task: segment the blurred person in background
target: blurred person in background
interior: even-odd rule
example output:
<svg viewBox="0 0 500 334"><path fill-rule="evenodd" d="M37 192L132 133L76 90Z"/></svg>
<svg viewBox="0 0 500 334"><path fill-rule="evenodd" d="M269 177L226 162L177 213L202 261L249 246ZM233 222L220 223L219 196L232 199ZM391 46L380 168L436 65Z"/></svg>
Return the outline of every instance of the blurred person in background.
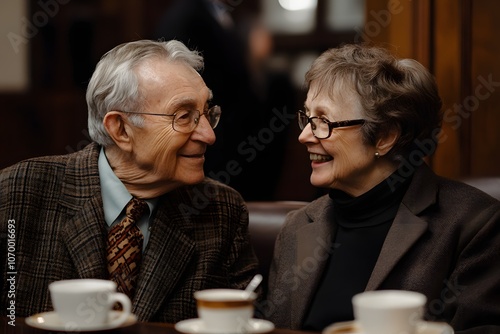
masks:
<svg viewBox="0 0 500 334"><path fill-rule="evenodd" d="M207 84L214 91L214 102L224 110L224 114L216 131L217 141L206 153L205 171L208 176L230 185L240 192L246 200L268 200L273 199L283 166L283 158L289 126L294 118L295 92L286 74L277 72L267 66L273 47L272 35L255 16L243 16L236 19L230 14L238 9L216 0L178 0L168 9L159 22L154 38L175 39L182 41L190 48L197 50L203 54L207 67L201 74Z"/></svg>
<svg viewBox="0 0 500 334"><path fill-rule="evenodd" d="M312 171L310 179L314 186L328 189L329 193L289 215L277 239L270 277L267 308L262 312L279 327L318 331L333 323L353 320L352 296L364 291L392 289L418 291L427 297L425 320L447 322L459 333L500 333L500 201L468 185L437 176L425 162L424 157L433 154L439 140L442 119L441 102L434 78L420 63L410 59L397 59L384 49L362 45L346 45L324 52L312 65L305 78L308 91L303 111L298 111L298 121L301 132L299 140L309 151Z"/></svg>

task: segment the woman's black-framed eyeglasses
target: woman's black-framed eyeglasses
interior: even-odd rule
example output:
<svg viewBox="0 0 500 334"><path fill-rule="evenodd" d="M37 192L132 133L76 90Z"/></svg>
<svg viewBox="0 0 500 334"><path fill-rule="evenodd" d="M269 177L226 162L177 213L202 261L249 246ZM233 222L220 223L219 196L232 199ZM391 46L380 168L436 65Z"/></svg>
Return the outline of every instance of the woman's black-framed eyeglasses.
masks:
<svg viewBox="0 0 500 334"><path fill-rule="evenodd" d="M311 125L311 130L314 136L318 139L325 139L329 137L333 129L342 127L346 127L364 124L366 121L362 119L348 120L332 122L322 117L309 117L304 111L300 110L297 113L299 129L303 130L309 122Z"/></svg>
<svg viewBox="0 0 500 334"><path fill-rule="evenodd" d="M212 129L216 128L219 122L221 114L221 110L220 106L216 105L201 113L201 112L197 110L180 110L172 114L164 114L143 112L123 111L117 110L120 112L129 114L146 115L158 116L167 117L174 117L172 122L172 126L173 130L183 133L189 133L193 131L197 126L202 115L206 117Z"/></svg>

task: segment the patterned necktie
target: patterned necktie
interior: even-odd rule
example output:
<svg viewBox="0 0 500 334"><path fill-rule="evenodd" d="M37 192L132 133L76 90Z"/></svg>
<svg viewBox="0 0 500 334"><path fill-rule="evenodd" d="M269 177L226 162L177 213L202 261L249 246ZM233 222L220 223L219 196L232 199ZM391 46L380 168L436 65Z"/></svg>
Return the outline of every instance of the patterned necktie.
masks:
<svg viewBox="0 0 500 334"><path fill-rule="evenodd" d="M120 223L112 227L108 234L108 243L107 252L108 268L110 275L110 279L117 283L117 290L126 294L132 298L135 291L136 283L140 268L140 264L142 255L143 236L136 224L140 218L148 209L147 203L134 197L126 206L126 215Z"/></svg>

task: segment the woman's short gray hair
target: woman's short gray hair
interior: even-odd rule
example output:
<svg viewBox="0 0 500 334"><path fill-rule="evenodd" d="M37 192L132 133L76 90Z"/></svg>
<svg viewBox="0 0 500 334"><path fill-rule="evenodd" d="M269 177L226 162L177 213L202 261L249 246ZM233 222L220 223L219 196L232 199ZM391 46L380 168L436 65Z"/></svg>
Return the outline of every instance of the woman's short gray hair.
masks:
<svg viewBox="0 0 500 334"><path fill-rule="evenodd" d="M106 113L112 110L135 111L141 111L141 98L135 68L146 60L154 58L161 58L167 61L174 61L183 63L199 71L203 68L203 57L196 51L191 51L182 43L176 40L164 41L140 40L119 45L106 53L98 63L88 85L86 96L88 108L88 124L90 137L96 142L104 146L110 146L113 142L103 125L103 120ZM137 126L141 126L143 119L140 115L130 118Z"/></svg>
<svg viewBox="0 0 500 334"><path fill-rule="evenodd" d="M315 60L305 77L306 85L308 89L313 82L333 100L341 99L346 92L354 92L358 97L362 107L363 116L368 122L363 125L362 129L364 137L366 143L375 144L377 139L392 130L397 129L401 134L393 149L388 153L388 157L397 160L408 157L414 150L421 149L421 144L432 140L432 150L427 149L419 155L424 156L434 153L437 143L436 137L441 126L442 116L441 108L442 104L434 78L424 66L412 59L397 59L384 48L359 44L351 44L332 49L326 51Z"/></svg>

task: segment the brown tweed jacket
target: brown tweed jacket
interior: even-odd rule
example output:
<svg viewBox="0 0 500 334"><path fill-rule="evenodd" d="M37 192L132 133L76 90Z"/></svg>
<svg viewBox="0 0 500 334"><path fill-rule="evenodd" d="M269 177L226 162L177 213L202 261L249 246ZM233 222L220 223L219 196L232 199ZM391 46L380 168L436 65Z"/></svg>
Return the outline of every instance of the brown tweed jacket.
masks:
<svg viewBox="0 0 500 334"><path fill-rule="evenodd" d="M385 241L377 262L365 290L398 289L418 291L425 294L428 298L426 319L436 321L445 321L451 324L458 333L500 333L500 202L478 190L467 185L438 177L424 164L416 172ZM270 278L268 300L261 311L279 327L296 329L300 328L330 253L339 247L332 242L335 232L331 200L327 194L304 208L291 213L277 240Z"/></svg>
<svg viewBox="0 0 500 334"><path fill-rule="evenodd" d="M0 302L1 314L5 314L11 300L15 300L16 315L20 317L52 309L48 288L49 283L57 280L77 278L107 278L107 268L105 258L106 234L97 162L100 147L96 144L91 144L81 151L68 155L31 159L2 170L0 176L0 263L2 270ZM197 317L193 292L201 289L219 287L244 288L256 272L257 261L249 242L247 209L240 195L232 189L220 183L207 179L202 184L180 188L165 195L160 199L151 229L150 239L145 251L136 293L133 303L133 311L140 321L176 322L182 319ZM15 270L9 270L6 266L9 260L5 251L10 237L7 228L9 220L15 220ZM10 285L5 283L11 275L15 278L15 299L8 296ZM6 274L15 271L14 275Z"/></svg>

